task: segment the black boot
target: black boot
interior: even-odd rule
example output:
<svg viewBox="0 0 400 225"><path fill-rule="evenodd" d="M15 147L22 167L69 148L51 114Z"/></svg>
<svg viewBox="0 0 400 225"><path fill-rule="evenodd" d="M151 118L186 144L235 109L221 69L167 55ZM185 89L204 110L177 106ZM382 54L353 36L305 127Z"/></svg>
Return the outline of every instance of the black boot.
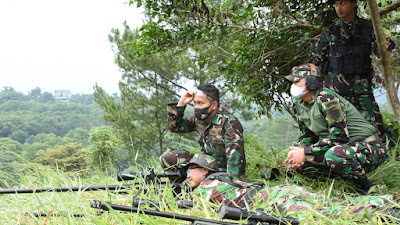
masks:
<svg viewBox="0 0 400 225"><path fill-rule="evenodd" d="M355 190L361 195L365 195L370 194L374 192L375 186L367 179L369 178L360 178L353 181L355 186Z"/></svg>

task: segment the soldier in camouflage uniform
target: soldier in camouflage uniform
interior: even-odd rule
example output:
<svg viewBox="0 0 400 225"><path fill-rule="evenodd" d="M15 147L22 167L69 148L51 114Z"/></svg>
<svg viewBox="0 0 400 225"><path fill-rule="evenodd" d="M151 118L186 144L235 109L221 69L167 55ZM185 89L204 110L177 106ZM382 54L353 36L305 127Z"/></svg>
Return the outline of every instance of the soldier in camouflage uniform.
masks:
<svg viewBox="0 0 400 225"><path fill-rule="evenodd" d="M245 157L243 137L243 129L238 119L232 114L225 110L220 108L219 99L219 91L214 85L202 85L197 87L197 91L189 91L184 94L178 103L172 103L167 105L168 117L168 129L173 132L180 133L195 131L196 138L201 147L202 152L217 160L219 169L240 176L245 173ZM166 169L171 168L176 168L184 170L190 160L194 155L186 150L177 150L169 149L160 156L161 166ZM186 105L194 100L194 115L183 118Z"/></svg>
<svg viewBox="0 0 400 225"><path fill-rule="evenodd" d="M290 186L282 186L268 187L250 184L243 181L237 176L223 172L216 172L218 168L215 160L206 155L195 155L190 162L188 174L189 185L195 190L195 194L211 202L241 207L252 206L262 207L269 213L274 213L278 211L281 215L293 217L300 219L306 218L311 210L313 211L317 210L327 217L339 217L343 211L348 210L353 213L359 215L364 213L369 214L378 208L381 208L393 202L393 196L389 195L379 196L370 196L342 199L344 198L334 197L328 200L324 195L312 193L303 188L294 185Z"/></svg>
<svg viewBox="0 0 400 225"><path fill-rule="evenodd" d="M318 68L313 64L307 64L293 67L292 74L285 77L293 83L290 90L292 97L297 98L296 107L296 113L301 134L299 141L299 147L290 147L290 151L285 162L289 163L288 169L298 170L299 168L302 173L307 174L313 171L337 175L347 178L354 182L360 193L367 193L369 188L373 186L365 174L375 169L387 158L386 147L382 141L378 139L377 132L374 126L369 123L351 103L333 91L325 88L321 89L318 79L320 73Z"/></svg>
<svg viewBox="0 0 400 225"><path fill-rule="evenodd" d="M314 64L320 67L325 78L325 87L331 89L345 98L356 107L365 118L378 129L378 133L381 138L384 133L383 120L373 94L371 83L373 75L370 56L373 48L375 54L378 55L377 46L372 25L370 21L360 18L356 14L357 0L335 0L335 9L339 19L333 24L324 29L317 44L315 55ZM395 45L390 39L387 39L387 49L393 49Z"/></svg>

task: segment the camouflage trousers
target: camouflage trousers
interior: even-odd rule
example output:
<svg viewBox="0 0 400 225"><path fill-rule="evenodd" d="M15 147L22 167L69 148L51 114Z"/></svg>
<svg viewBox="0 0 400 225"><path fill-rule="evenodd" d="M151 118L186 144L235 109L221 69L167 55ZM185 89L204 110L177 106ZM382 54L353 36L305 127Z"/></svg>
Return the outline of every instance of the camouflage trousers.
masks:
<svg viewBox="0 0 400 225"><path fill-rule="evenodd" d="M186 167L191 159L193 158L194 154L188 151L184 150L176 150L168 148L159 158L161 165L164 170L180 170L182 171L180 172L186 171ZM182 170L183 168L185 170L183 171Z"/></svg>
<svg viewBox="0 0 400 225"><path fill-rule="evenodd" d="M299 172L305 175L313 177L322 175L325 176L339 176L353 180L366 179L366 173L371 172L384 162L388 155L385 144L380 140L375 140L370 142L351 142L346 144L334 146L327 151L323 155L317 156L311 161L307 161Z"/></svg>
<svg viewBox="0 0 400 225"><path fill-rule="evenodd" d="M261 204L255 206L264 208L266 212L273 212L279 211L283 216L295 217L301 220L307 219L312 211L318 211L321 216L325 216L331 218L338 218L344 214L355 214L359 216L366 215L370 217L372 213L378 209L384 210L391 207L396 207L396 205L393 201L393 195L351 197L346 198L340 197L335 197L327 198L325 195L313 193L302 187L292 185L290 186L276 186L262 189L256 196Z"/></svg>
<svg viewBox="0 0 400 225"><path fill-rule="evenodd" d="M375 126L378 132L379 137L382 139L385 132L383 125L383 121L381 113L380 113L378 104L376 103L371 84L371 79L363 79L356 75L355 76L347 77L341 74L330 73L325 79L324 85L325 87L334 91L343 97L355 106L358 110L371 124Z"/></svg>

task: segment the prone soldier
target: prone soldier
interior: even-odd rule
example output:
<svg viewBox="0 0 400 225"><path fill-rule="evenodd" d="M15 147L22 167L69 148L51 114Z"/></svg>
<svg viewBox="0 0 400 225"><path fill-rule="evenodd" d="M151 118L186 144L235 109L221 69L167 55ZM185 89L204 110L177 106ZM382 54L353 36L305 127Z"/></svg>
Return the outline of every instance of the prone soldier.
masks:
<svg viewBox="0 0 400 225"><path fill-rule="evenodd" d="M293 185L289 186L283 186L267 187L248 183L243 181L235 175L224 172L218 172L218 165L216 160L207 155L201 154L197 154L192 157L190 162L187 176L189 184L194 189L194 194L206 199L207 201L230 206L235 206L243 208L247 206L250 207L261 204L266 211L272 213L279 211L280 215L295 217L301 220L306 218L310 211L317 209L322 214L326 216L335 218L339 217L343 211L348 210L357 215L361 215L364 213L371 213L380 208L384 208L395 201L391 195L375 196L363 196L345 199L338 197L334 197L328 200L324 195L312 193L301 187ZM325 201L327 205L320 204ZM392 205L398 207L398 203Z"/></svg>

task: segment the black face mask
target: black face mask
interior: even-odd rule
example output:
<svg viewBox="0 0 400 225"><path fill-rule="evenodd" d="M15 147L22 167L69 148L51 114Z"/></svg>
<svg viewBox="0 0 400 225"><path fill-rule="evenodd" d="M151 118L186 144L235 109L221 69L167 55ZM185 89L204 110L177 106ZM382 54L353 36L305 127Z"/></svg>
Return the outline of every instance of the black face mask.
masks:
<svg viewBox="0 0 400 225"><path fill-rule="evenodd" d="M213 112L208 112L208 111L212 104L209 104L211 105L207 107L202 109L196 108L194 108L194 112L195 116L198 120L204 120L208 118Z"/></svg>

